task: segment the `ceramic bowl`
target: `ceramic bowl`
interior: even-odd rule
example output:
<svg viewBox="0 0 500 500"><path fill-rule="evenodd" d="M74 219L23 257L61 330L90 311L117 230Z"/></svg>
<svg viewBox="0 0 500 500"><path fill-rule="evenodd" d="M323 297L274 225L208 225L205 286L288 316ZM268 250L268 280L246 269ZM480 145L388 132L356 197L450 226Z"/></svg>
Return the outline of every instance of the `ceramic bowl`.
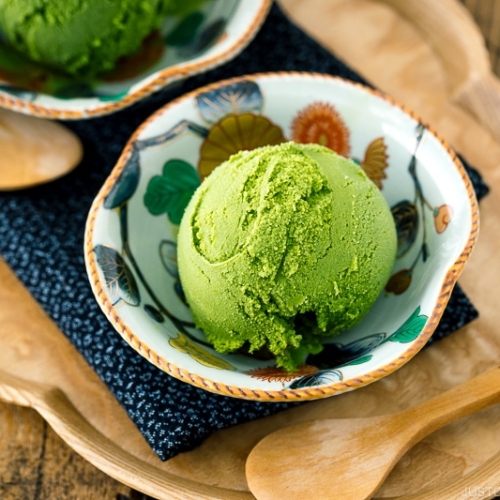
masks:
<svg viewBox="0 0 500 500"><path fill-rule="evenodd" d="M177 99L156 112L132 136L118 162L93 203L86 226L85 257L89 278L97 301L118 332L137 351L162 370L190 384L227 396L268 401L315 400L361 387L386 376L409 361L423 347L436 328L458 278L472 250L478 231L478 209L473 187L460 161L446 143L411 111L380 92L332 76L301 73L271 73L236 78L207 86ZM176 234L183 210L200 181L233 152L288 140L299 142L318 142L356 160L380 189L392 210L398 234L398 254L389 283L363 321L356 327L326 341L322 354L308 357L296 372L285 372L273 363L238 354L222 355L214 351L192 324L189 308L185 304L177 270Z"/></svg>
<svg viewBox="0 0 500 500"><path fill-rule="evenodd" d="M223 64L241 52L253 38L262 24L270 8L272 0L208 0L195 12L168 18L161 28L146 38L139 53L134 56L121 60L115 70L94 81L80 81L50 70L19 56L0 36L0 106L36 116L61 119L85 119L117 111L172 83Z"/></svg>

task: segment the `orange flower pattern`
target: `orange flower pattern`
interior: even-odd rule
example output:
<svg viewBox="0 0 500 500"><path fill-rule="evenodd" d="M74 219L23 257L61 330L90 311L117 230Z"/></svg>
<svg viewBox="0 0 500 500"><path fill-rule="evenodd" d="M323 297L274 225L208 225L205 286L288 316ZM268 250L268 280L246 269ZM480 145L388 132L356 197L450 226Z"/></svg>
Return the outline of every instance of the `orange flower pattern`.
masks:
<svg viewBox="0 0 500 500"><path fill-rule="evenodd" d="M314 102L301 110L292 121L291 128L291 139L296 142L301 143L316 143L327 147L344 156L348 156L350 152L350 133L342 118L333 105L323 102Z"/></svg>
<svg viewBox="0 0 500 500"><path fill-rule="evenodd" d="M387 177L385 171L388 165L388 160L387 147L382 136L370 142L365 152L364 158L361 162L361 166L367 175L378 188L382 190L382 180Z"/></svg>

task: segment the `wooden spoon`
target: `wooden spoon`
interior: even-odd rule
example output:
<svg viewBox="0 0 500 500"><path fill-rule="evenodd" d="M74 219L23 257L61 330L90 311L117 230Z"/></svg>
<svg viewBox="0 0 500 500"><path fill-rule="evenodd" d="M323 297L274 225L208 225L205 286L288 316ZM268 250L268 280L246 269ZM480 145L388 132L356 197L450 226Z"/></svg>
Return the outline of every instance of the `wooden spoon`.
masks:
<svg viewBox="0 0 500 500"><path fill-rule="evenodd" d="M59 123L45 119L30 116L0 108L0 190L12 190L24 188L48 182L66 174L76 167L81 160L83 148L77 136Z"/></svg>
<svg viewBox="0 0 500 500"><path fill-rule="evenodd" d="M373 417L317 420L287 427L268 435L253 448L246 462L246 476L250 490L259 500L296 499L312 498L316 500L337 498L359 500L371 498L398 461L407 450L428 435L453 421L494 404L500 401L500 367L496 367L444 393L411 408L392 414Z"/></svg>

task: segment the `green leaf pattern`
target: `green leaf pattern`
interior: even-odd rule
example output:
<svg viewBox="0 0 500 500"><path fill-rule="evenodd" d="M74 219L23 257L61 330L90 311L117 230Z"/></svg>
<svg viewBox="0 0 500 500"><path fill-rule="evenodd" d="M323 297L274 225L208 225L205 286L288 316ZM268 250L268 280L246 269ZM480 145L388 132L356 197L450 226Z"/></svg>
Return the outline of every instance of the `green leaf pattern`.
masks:
<svg viewBox="0 0 500 500"><path fill-rule="evenodd" d="M200 179L196 170L189 164L182 160L173 159L166 162L161 176L155 176L150 179L144 198L144 203L149 212L153 215L160 215L166 213L173 224L180 224L181 219L185 209L195 190L200 184Z"/></svg>
<svg viewBox="0 0 500 500"><path fill-rule="evenodd" d="M419 336L423 329L428 319L428 316L420 314L420 306L418 306L413 312L410 316L393 334L389 336L387 340L395 342L406 343L411 342Z"/></svg>
<svg viewBox="0 0 500 500"><path fill-rule="evenodd" d="M135 306L139 305L140 301L140 296L136 281L132 273L124 260L121 256L115 249L102 245L97 245L94 249L97 262L103 274L107 290L111 300L114 305L122 300L128 304Z"/></svg>

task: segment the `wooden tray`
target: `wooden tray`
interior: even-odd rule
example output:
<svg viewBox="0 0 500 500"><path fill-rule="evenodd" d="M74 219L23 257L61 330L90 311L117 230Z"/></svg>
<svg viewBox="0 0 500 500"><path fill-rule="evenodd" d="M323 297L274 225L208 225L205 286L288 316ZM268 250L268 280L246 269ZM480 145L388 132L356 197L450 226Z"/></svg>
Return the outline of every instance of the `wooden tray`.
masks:
<svg viewBox="0 0 500 500"><path fill-rule="evenodd" d="M497 278L500 274L500 209L498 160L500 156L500 96L498 81L492 76L480 34L466 10L453 0L281 0L282 6L300 25L374 84L415 110L480 171L493 191L482 202L481 237L459 283L480 311L480 319L421 353L396 373L372 385L356 391L305 405L274 416L215 433L197 449L163 463L155 455L104 385L5 265L0 260L0 397L4 402L35 408L69 446L98 468L119 481L156 498L181 499L251 499L244 476L244 460L254 444L268 433L283 426L314 418L379 414L403 408L434 395L497 364L500 357L500 333L497 329ZM500 485L500 414L498 405L455 423L430 436L406 454L377 494L378 498L392 497L441 499L463 498L469 488L469 495L491 498Z"/></svg>

